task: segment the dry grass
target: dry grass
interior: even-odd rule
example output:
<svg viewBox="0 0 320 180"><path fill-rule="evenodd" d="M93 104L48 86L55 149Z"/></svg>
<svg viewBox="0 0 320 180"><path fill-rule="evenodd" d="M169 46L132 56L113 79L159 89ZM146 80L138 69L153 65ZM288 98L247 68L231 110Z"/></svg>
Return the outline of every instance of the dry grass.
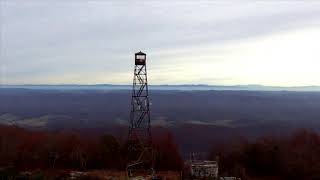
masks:
<svg viewBox="0 0 320 180"><path fill-rule="evenodd" d="M181 179L180 174L180 172L168 171L167 172L161 171L163 172L158 172L157 175L161 177L163 178L161 179L172 180L179 180Z"/></svg>
<svg viewBox="0 0 320 180"><path fill-rule="evenodd" d="M94 171L91 171L86 173L88 176L96 179L113 180L117 179L118 180L126 180L126 172L124 171L107 171L98 170ZM163 179L168 180L180 180L180 172L166 171L160 171L162 172L157 172L156 174ZM136 178L138 179L150 179L150 176L144 175L146 176L140 176Z"/></svg>
<svg viewBox="0 0 320 180"><path fill-rule="evenodd" d="M126 180L126 172L122 171L106 171L100 170L97 170L88 172L87 173L88 176L96 179L113 180L115 179L120 180Z"/></svg>
<svg viewBox="0 0 320 180"><path fill-rule="evenodd" d="M284 180L282 178L276 177L248 177L248 180Z"/></svg>

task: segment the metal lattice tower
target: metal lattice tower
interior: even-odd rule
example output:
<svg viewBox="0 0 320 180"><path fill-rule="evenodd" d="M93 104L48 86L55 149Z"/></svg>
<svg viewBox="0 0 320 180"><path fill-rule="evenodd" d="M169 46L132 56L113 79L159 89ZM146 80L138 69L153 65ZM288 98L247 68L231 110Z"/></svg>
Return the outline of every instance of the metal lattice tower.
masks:
<svg viewBox="0 0 320 180"><path fill-rule="evenodd" d="M129 145L129 154L131 154L131 161L128 165L128 170L133 169L138 166L144 166L144 168L148 168L152 169L152 153L151 140L150 115L149 104L147 75L146 62L146 54L140 51L141 52L135 53L135 64L134 73L132 94L131 105L130 119L129 126L129 135L128 139Z"/></svg>

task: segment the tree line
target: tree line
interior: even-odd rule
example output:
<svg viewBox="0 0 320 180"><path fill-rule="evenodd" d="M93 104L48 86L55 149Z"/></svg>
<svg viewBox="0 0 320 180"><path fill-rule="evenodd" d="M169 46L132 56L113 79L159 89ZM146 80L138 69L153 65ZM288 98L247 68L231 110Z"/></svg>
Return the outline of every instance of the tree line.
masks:
<svg viewBox="0 0 320 180"><path fill-rule="evenodd" d="M19 170L46 169L70 169L79 170L102 169L124 170L127 162L127 147L125 142L120 142L118 139L111 135L106 135L89 137L82 134L62 133L54 133L28 130L17 127L7 126L0 125L0 168L10 167ZM173 140L172 136L168 131L162 134L154 137L153 143L157 153L155 168L162 170L181 170L183 163L177 147Z"/></svg>
<svg viewBox="0 0 320 180"><path fill-rule="evenodd" d="M96 169L121 170L125 169L127 162L126 156L128 152L126 143L120 141L112 135L106 135L89 137L83 134L67 133L54 133L28 130L17 127L0 125L0 170L7 167L13 168L19 171L38 169L44 170L51 169L68 169L84 171ZM253 177L257 179L262 178L272 179L309 180L316 180L320 179L320 136L315 132L308 130L300 130L289 136L275 137L262 137L256 140L252 141L243 138L233 143L224 142L219 145L215 145L210 152L209 159L214 160L219 156L219 174L222 176L235 176L240 177L244 180L249 180ZM158 153L157 154L155 166L156 170L164 170L181 171L183 168L183 161L177 146L172 135L168 130L153 137L153 144Z"/></svg>
<svg viewBox="0 0 320 180"><path fill-rule="evenodd" d="M233 144L222 144L213 148L210 154L210 158L215 159L218 155L219 159L219 170L221 175L232 175L240 177L244 180L251 179L248 177L266 177L271 180L273 179L308 180L320 180L320 136L315 132L307 130L300 130L287 137L263 137L254 141L249 141L244 138Z"/></svg>

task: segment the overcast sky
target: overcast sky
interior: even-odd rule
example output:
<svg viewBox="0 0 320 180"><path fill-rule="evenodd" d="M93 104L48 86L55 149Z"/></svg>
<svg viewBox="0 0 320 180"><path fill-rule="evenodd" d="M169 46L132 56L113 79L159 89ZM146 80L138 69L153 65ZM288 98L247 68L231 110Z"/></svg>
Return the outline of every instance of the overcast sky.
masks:
<svg viewBox="0 0 320 180"><path fill-rule="evenodd" d="M134 60L134 53L141 50L147 53L148 78L150 84L203 84L222 85L253 84L289 86L320 85L320 1L255 1L230 1L226 3L222 1L211 2L207 1L139 1L104 1L100 0L92 1L63 1L58 0L26 1L0 0L0 49L0 84L97 84L101 83L128 84L132 83L132 79Z"/></svg>

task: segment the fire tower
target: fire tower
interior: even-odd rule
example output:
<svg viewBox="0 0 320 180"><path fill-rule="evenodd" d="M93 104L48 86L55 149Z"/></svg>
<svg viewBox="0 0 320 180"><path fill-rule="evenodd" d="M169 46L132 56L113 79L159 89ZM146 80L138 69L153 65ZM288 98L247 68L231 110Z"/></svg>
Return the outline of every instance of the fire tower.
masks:
<svg viewBox="0 0 320 180"><path fill-rule="evenodd" d="M135 53L135 63L132 94L130 118L129 127L128 146L129 144L129 161L132 161L128 164L127 168L129 175L129 177L133 170L141 169L148 170L153 170L153 162L151 142L150 115L149 105L148 88L147 78L146 59L146 54L140 51L141 52Z"/></svg>

